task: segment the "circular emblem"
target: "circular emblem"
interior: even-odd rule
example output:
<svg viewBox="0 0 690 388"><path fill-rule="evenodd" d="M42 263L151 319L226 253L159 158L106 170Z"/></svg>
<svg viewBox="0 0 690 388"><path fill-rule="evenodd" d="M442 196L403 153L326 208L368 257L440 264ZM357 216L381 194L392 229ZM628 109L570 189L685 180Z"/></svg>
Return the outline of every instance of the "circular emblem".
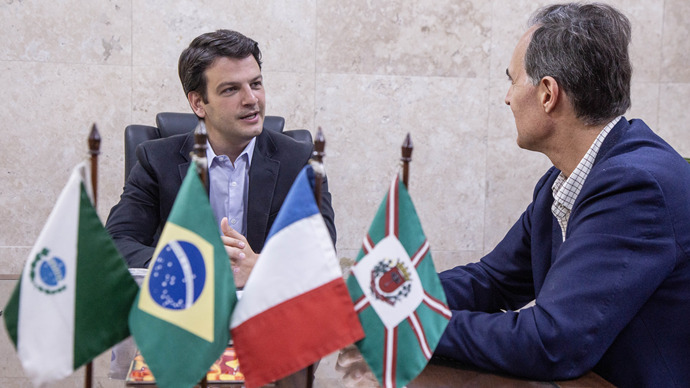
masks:
<svg viewBox="0 0 690 388"><path fill-rule="evenodd" d="M50 256L50 251L45 248L37 253L31 266L30 277L33 285L39 290L48 294L54 294L66 290L65 277L67 269L64 260L56 256Z"/></svg>
<svg viewBox="0 0 690 388"><path fill-rule="evenodd" d="M371 274L370 289L375 298L380 300L392 306L404 298L409 294L411 289L410 276L407 269L399 259L395 265L391 259L383 259L372 269Z"/></svg>
<svg viewBox="0 0 690 388"><path fill-rule="evenodd" d="M149 281L149 292L153 300L160 306L169 309L180 310L190 308L201 294L205 285L206 271L203 255L195 245L187 241L173 240L166 244L155 259Z"/></svg>

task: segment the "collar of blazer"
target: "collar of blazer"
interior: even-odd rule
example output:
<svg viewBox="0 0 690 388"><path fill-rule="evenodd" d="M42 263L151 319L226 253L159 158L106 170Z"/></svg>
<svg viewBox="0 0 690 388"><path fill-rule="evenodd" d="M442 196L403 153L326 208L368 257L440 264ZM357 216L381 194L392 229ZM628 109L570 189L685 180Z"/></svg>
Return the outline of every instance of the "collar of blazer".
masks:
<svg viewBox="0 0 690 388"><path fill-rule="evenodd" d="M264 164L275 165L275 174L277 177L277 168L280 163L271 159L277 149L275 143L269 130L264 129L256 138L255 152L251 163L253 167L256 161L263 168L257 168L257 170L262 170L265 168ZM186 137L179 152L185 162L178 165L179 174L181 179L185 177L191 161L190 153L192 152L194 145L194 133L190 132ZM255 176L253 175L250 168L250 177ZM268 169L273 170L273 168Z"/></svg>

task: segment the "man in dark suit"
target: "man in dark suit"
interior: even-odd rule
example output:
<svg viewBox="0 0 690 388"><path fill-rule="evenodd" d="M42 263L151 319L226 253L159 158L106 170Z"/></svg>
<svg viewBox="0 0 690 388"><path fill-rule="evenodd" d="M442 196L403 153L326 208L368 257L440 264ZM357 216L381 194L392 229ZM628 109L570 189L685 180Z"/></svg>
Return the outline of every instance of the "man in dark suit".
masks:
<svg viewBox="0 0 690 388"><path fill-rule="evenodd" d="M180 56L178 70L185 94L193 111L204 123L208 132L209 196L223 242L230 258L237 286L242 288L257 259L276 216L296 176L311 157L312 145L299 142L283 134L263 130L265 98L261 67L261 54L257 42L235 31L219 30L196 37ZM111 211L106 226L130 267L147 267L190 162L189 154L194 144L193 133L143 143L137 150L138 162L131 171L119 203ZM334 244L336 237L331 199L325 178L322 189L321 210Z"/></svg>
<svg viewBox="0 0 690 388"><path fill-rule="evenodd" d="M548 155L554 166L537 182L531 204L495 249L478 262L441 272L440 277L453 315L436 350L436 354L495 371L542 380L575 378L591 369L619 387L690 387L690 167L687 162L641 120L626 120L622 115L629 107L632 69L628 52L631 30L628 19L618 11L604 4L564 4L545 7L536 13L529 28L516 46L506 74L511 82L505 101L515 116L518 146ZM530 301L535 302L515 312Z"/></svg>

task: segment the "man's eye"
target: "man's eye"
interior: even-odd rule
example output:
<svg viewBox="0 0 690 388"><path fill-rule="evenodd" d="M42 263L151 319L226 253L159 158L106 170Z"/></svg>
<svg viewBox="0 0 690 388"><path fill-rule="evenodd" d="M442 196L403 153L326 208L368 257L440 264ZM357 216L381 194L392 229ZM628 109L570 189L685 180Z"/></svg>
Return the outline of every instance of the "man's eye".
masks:
<svg viewBox="0 0 690 388"><path fill-rule="evenodd" d="M262 82L258 81L253 83L252 82L252 87L256 89L256 88L260 88L262 86Z"/></svg>

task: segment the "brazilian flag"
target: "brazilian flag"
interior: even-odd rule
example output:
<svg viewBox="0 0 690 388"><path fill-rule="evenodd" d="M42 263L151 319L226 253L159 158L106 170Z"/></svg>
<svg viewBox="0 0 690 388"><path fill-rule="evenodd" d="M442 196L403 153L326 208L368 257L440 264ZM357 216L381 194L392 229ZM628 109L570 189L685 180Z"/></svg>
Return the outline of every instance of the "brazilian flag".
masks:
<svg viewBox="0 0 690 388"><path fill-rule="evenodd" d="M206 192L192 162L183 182L152 258L149 269L129 314L129 324L136 343L151 371L158 387L192 387L201 380L214 362L221 356L229 341L229 319L237 300L229 259L224 248Z"/></svg>

